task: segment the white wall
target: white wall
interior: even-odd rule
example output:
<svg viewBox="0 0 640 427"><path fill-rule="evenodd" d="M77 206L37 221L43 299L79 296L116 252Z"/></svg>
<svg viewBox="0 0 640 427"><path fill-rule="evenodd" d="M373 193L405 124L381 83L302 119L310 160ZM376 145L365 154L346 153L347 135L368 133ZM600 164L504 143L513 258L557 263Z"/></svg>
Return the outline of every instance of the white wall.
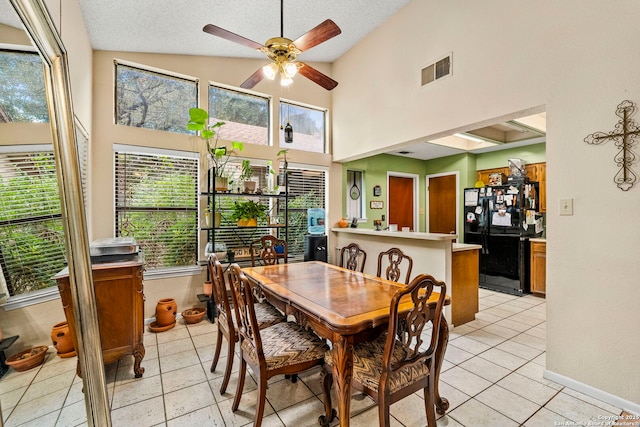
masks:
<svg viewBox="0 0 640 427"><path fill-rule="evenodd" d="M341 83L334 92L334 159L356 158L375 153L388 146L421 139L454 129L470 128L473 124L546 104L548 121L547 152L548 223L547 266L547 369L555 375L615 396L638 412L640 399L640 319L639 252L640 228L634 224L640 208L640 185L624 193L612 183L617 169L612 158L617 151L611 142L595 148L582 141L592 131L611 131L616 123L615 108L624 98L640 103L640 54L636 45L640 35L640 3L631 1L605 2L593 0L538 1L530 2L508 0L464 1L415 0L335 63L332 76ZM421 89L418 70L448 52L453 52L453 75ZM574 216L559 217L557 207L560 198L574 198ZM637 164L633 172L640 174Z"/></svg>

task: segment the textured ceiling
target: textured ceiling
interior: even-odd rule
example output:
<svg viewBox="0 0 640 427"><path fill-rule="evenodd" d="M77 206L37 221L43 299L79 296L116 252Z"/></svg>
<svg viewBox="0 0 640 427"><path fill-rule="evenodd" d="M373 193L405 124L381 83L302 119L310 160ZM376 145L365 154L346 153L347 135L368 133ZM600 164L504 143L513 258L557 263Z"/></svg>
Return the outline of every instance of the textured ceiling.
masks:
<svg viewBox="0 0 640 427"><path fill-rule="evenodd" d="M263 54L238 44L203 33L202 28L207 24L215 25L262 44L272 37L280 36L280 2L276 0L170 0L78 0L81 8L93 48L99 50L111 50L233 57L264 58ZM326 19L331 19L342 29L343 33L303 54L304 61L333 62L410 1L408 0L284 0L284 37L294 40Z"/></svg>

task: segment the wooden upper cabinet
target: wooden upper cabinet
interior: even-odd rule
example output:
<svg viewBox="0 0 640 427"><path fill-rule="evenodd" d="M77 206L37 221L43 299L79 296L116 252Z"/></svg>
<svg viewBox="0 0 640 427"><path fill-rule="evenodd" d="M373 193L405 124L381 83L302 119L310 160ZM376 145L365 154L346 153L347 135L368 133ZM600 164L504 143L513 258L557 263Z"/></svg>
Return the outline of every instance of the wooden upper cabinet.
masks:
<svg viewBox="0 0 640 427"><path fill-rule="evenodd" d="M539 212L546 212L546 165L545 161L540 163L525 164L525 170L530 181L534 181L539 183ZM508 167L501 168L497 168L478 170L477 173L477 180L482 181L486 186L489 182L489 175L495 173L501 173L508 177L510 172Z"/></svg>
<svg viewBox="0 0 640 427"><path fill-rule="evenodd" d="M509 167L504 167L502 168L496 168L480 170L477 171L477 180L482 181L485 185L489 185L489 177L491 174L498 173L503 174L505 180L509 173ZM503 185L506 185L506 182L503 182Z"/></svg>

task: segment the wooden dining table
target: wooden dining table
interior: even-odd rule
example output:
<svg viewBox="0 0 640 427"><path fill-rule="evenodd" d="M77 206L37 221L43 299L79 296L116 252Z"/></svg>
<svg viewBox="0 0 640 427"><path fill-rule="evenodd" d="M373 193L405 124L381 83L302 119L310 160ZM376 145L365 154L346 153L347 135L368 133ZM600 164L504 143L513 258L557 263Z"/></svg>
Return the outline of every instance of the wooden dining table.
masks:
<svg viewBox="0 0 640 427"><path fill-rule="evenodd" d="M243 268L243 272L252 282L261 288L268 300L289 314L293 314L301 325L310 327L321 337L331 341L334 362L332 366L335 390L337 397L340 426L349 426L354 344L374 339L387 328L391 301L396 290L405 285L362 273L349 270L319 261ZM448 408L449 402L440 396L438 391L439 375L449 336L447 320L442 315L435 361L435 385L434 392L437 412L443 414ZM435 291L429 301L433 301L432 316L439 296ZM399 305L399 311L410 309L411 301ZM450 297L444 304L450 304Z"/></svg>

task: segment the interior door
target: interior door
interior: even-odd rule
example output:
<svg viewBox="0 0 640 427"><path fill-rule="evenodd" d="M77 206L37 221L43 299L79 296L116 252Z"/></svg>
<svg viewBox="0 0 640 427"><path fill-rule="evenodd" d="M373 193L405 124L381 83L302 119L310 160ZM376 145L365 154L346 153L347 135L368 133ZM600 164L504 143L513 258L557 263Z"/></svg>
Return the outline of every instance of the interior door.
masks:
<svg viewBox="0 0 640 427"><path fill-rule="evenodd" d="M397 224L399 231L404 227L408 227L414 231L414 202L414 178L393 176L389 176L388 187L388 224Z"/></svg>
<svg viewBox="0 0 640 427"><path fill-rule="evenodd" d="M429 205L428 219L429 225L427 230L431 233L455 234L457 221L456 214L456 174L436 177L430 177L428 181L428 207Z"/></svg>

